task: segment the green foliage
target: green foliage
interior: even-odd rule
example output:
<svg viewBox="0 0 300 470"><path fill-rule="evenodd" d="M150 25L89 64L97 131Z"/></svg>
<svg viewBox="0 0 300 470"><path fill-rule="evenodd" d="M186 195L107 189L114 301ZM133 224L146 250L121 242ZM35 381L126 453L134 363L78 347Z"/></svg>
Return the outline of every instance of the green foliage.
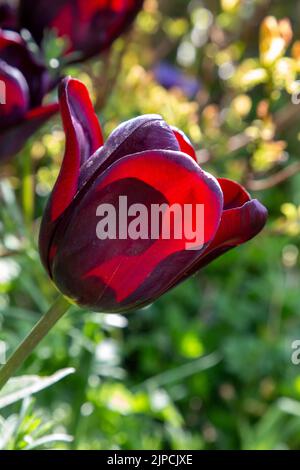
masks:
<svg viewBox="0 0 300 470"><path fill-rule="evenodd" d="M72 437L62 432L50 433L55 425L55 421L49 416L43 416L41 412L36 413L34 410L34 399L29 398L35 393L48 387L57 382L74 371L72 369L59 371L51 377L26 376L14 378L5 386L1 392L0 399L0 409L18 402L23 399L21 407L18 413L11 414L5 419L0 416L0 450L30 450L65 442L72 442Z"/></svg>

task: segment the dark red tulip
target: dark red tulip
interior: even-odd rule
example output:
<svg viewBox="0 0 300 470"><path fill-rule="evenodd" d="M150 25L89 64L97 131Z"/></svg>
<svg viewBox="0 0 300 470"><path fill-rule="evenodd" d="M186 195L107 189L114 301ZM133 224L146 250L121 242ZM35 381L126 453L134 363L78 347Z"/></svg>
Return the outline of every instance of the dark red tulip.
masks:
<svg viewBox="0 0 300 470"><path fill-rule="evenodd" d="M28 48L26 43L18 33L0 29L0 97L1 101L0 108L0 160L6 159L19 151L30 136L51 116L58 111L58 104L42 105L43 96L51 89L51 82L50 77L44 65Z"/></svg>
<svg viewBox="0 0 300 470"><path fill-rule="evenodd" d="M31 33L37 42L41 44L45 31L51 29L55 30L58 36L66 38L68 45L67 53L72 53L77 52L80 54L77 60L82 60L97 54L109 47L115 39L123 33L130 25L143 4L143 0L54 0L50 2L47 0L21 0L20 5L20 9L21 27L27 28Z"/></svg>
<svg viewBox="0 0 300 470"><path fill-rule="evenodd" d="M235 182L225 179L217 180L198 166L192 144L182 132L169 126L159 115L145 115L124 123L117 128L104 144L99 123L92 106L87 90L81 82L68 78L63 81L60 88L60 106L66 137L66 150L61 170L45 211L40 232L40 251L42 260L51 278L61 291L80 305L97 311L120 312L147 305L191 274L224 252L252 238L262 230L267 218L267 210L256 200L252 200L247 192ZM193 228L202 235L201 243L192 249L187 248L188 237L185 233L178 237L174 228L167 240L160 231L157 237L130 237L126 227L125 235L100 239L97 230L99 219L99 207L115 207L120 230L122 217L127 214L121 210L120 197L126 197L128 208L137 203L148 209L145 225L151 225L152 219L148 217L154 205L190 205L194 214L198 205L204 207L204 220Z"/></svg>

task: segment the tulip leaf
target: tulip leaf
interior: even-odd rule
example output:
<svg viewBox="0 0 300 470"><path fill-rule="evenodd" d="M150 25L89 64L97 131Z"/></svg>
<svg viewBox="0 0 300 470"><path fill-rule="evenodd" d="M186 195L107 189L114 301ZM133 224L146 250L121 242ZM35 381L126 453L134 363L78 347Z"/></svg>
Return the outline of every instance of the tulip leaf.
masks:
<svg viewBox="0 0 300 470"><path fill-rule="evenodd" d="M42 446L52 444L50 443L63 442L71 442L73 441L73 437L69 435L60 433L55 433L57 434L51 434L43 437L34 441L26 447L26 450L32 450Z"/></svg>
<svg viewBox="0 0 300 470"><path fill-rule="evenodd" d="M33 375L21 376L14 378L10 379L9 381L0 392L0 409L5 407L45 389L66 377L67 376L75 372L75 368L65 368L67 369L62 369L50 376L44 377Z"/></svg>

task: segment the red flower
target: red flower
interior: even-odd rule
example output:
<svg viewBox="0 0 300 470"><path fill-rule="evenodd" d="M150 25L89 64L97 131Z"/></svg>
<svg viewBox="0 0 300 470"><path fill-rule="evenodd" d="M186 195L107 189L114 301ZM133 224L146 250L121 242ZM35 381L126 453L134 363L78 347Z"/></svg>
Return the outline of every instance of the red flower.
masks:
<svg viewBox="0 0 300 470"><path fill-rule="evenodd" d="M51 87L51 83L50 78L46 69L42 62L38 60L28 48L25 42L17 32L0 30L0 96L1 100L0 109L0 160L5 159L12 156L20 150L28 138L51 116L58 111L58 104L41 105L44 95L48 92Z"/></svg>
<svg viewBox="0 0 300 470"><path fill-rule="evenodd" d="M60 101L62 117L66 134L66 151L61 170L44 214L40 234L40 251L42 260L49 274L60 290L79 304L92 309L113 312L127 311L148 304L224 252L250 239L262 230L267 218L267 210L256 200L251 200L250 196L238 183L225 179L217 179L202 170L196 162L195 151L186 136L178 130L170 127L160 116L148 115L133 119L120 125L104 144L99 123L84 85L79 81L69 78L63 81L60 88ZM194 249L187 249L187 234L177 237L174 229L167 240L160 232L158 237L139 238L123 237L101 239L97 236L98 208L108 204L116 208L117 217L124 217L119 206L120 196L126 196L128 205L139 204L150 210L152 206L162 204L195 207L204 207L204 224L197 226L196 232L202 232L202 243ZM151 224L151 219L145 221Z"/></svg>
<svg viewBox="0 0 300 470"><path fill-rule="evenodd" d="M45 30L53 28L60 37L65 37L69 45L67 52L79 52L79 57L75 60L82 60L97 54L110 46L114 40L124 32L129 26L142 6L144 0L54 0L50 2L47 0L21 0L20 7L21 27L26 28L30 31L34 38L40 44L43 38Z"/></svg>

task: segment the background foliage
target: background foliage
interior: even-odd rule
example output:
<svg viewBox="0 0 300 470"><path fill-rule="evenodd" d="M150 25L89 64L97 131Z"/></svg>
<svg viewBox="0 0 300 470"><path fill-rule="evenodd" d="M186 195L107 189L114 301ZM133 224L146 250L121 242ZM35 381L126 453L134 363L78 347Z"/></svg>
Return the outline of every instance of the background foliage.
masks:
<svg viewBox="0 0 300 470"><path fill-rule="evenodd" d="M257 239L229 253L146 309L124 316L85 312L75 307L63 318L22 368L21 374L32 375L15 381L0 397L0 448L17 449L39 448L112 449L300 449L300 367L291 363L292 341L300 339L299 250L300 212L299 107L296 103L300 68L300 3L295 1L257 0L147 0L133 31L115 43L111 52L80 66L72 66L67 72L84 80L90 90L106 135L121 121L143 113L157 113L189 134L198 150L199 162L215 175L235 178L241 182L269 208L269 225ZM15 160L1 167L0 246L0 336L11 352L57 296L41 266L36 246L39 221L48 195L57 175L64 148L64 135L58 117L36 135ZM167 76L176 86L166 90L158 81L157 66L163 62L177 69ZM48 37L48 57L59 56L62 45L58 39Z"/></svg>

